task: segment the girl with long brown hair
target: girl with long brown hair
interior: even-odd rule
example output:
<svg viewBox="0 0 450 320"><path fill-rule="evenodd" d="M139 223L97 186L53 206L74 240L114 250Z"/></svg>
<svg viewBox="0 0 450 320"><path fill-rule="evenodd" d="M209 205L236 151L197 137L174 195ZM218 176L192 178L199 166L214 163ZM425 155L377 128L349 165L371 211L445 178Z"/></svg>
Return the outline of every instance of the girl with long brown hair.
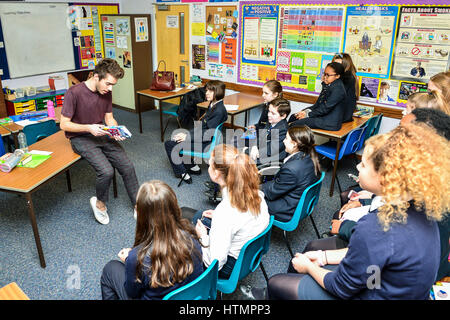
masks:
<svg viewBox="0 0 450 320"><path fill-rule="evenodd" d="M215 210L207 210L199 213L193 218L196 223L196 231L202 242L203 261L206 267L216 258L219 262L219 278L229 278L241 250L245 243L261 233L267 226L269 222L269 215L263 193L259 189L259 176L255 163L245 154L241 153L233 146L222 144L215 147L209 162L209 173L211 180L220 186L223 198ZM207 229L210 224L209 235Z"/></svg>
<svg viewBox="0 0 450 320"><path fill-rule="evenodd" d="M359 99L359 83L358 78L356 74L356 68L354 64L350 55L346 53L338 53L333 57L332 62L336 62L341 63L344 67L344 76L343 74L342 79L346 92L346 106L344 114L343 122L351 122L353 119L353 113L356 109L357 100Z"/></svg>
<svg viewBox="0 0 450 320"><path fill-rule="evenodd" d="M137 217L135 240L133 248L122 249L118 254L121 261L115 260L110 261L104 268L101 279L102 299L142 299L146 300L161 299L170 292L196 279L203 271L203 266L201 258L201 246L192 224L186 219L182 218L175 193L165 182L154 180L145 183L139 188L136 205Z"/></svg>

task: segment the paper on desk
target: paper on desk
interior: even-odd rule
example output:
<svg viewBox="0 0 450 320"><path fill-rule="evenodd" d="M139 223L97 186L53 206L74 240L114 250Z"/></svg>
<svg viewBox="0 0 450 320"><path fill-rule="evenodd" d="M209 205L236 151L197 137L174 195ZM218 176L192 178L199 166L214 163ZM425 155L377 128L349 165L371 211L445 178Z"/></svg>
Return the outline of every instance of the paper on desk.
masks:
<svg viewBox="0 0 450 320"><path fill-rule="evenodd" d="M37 121L31 121L27 119L23 120L17 121L14 123L23 127L27 126L28 125L37 123Z"/></svg>
<svg viewBox="0 0 450 320"><path fill-rule="evenodd" d="M53 153L53 152L48 151L32 150L27 153L29 154L44 155L49 155Z"/></svg>
<svg viewBox="0 0 450 320"><path fill-rule="evenodd" d="M182 87L178 87L180 88L176 88L170 92L177 92L183 89Z"/></svg>
<svg viewBox="0 0 450 320"><path fill-rule="evenodd" d="M225 104L225 107L227 111L235 111L239 109L239 105L233 105Z"/></svg>

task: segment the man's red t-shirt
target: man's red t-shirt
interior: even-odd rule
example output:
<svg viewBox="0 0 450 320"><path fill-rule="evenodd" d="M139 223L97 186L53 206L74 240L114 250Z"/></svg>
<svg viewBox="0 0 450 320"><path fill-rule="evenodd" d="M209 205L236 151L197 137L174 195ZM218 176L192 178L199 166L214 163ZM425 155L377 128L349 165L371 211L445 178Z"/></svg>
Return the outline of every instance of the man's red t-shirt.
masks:
<svg viewBox="0 0 450 320"><path fill-rule="evenodd" d="M112 96L111 91L103 95L97 92L94 92L89 89L84 82L82 82L73 86L65 93L63 107L61 113L64 116L68 118L73 122L79 124L103 124L104 118L106 113L112 113ZM68 139L76 136L87 134L87 132L67 132L66 130L65 134Z"/></svg>

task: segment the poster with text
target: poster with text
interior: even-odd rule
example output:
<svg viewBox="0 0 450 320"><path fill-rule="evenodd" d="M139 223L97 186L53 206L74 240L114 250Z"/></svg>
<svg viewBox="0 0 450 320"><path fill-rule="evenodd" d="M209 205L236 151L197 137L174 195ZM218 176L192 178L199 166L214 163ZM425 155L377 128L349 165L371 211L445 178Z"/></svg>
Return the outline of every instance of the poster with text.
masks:
<svg viewBox="0 0 450 320"><path fill-rule="evenodd" d="M450 65L449 61L450 43L449 39L450 35L450 7L401 7L398 28L396 46L394 53L394 58L391 78L424 82L428 82L429 78L438 73L448 70Z"/></svg>
<svg viewBox="0 0 450 320"><path fill-rule="evenodd" d="M394 35L398 13L398 6L348 6L347 10L345 30L344 51L350 54L357 71L357 76L374 76L380 78L389 78L391 60L391 52L394 41Z"/></svg>
<svg viewBox="0 0 450 320"><path fill-rule="evenodd" d="M205 70L205 45L199 45L195 44L193 45L192 46L192 68L194 69Z"/></svg>

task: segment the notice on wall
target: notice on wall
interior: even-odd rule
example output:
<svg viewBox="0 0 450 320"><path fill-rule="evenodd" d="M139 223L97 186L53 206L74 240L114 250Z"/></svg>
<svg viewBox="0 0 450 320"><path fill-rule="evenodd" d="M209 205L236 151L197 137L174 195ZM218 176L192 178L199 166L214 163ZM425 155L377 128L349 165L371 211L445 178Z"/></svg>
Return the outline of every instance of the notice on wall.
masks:
<svg viewBox="0 0 450 320"><path fill-rule="evenodd" d="M136 41L137 42L142 42L147 41L149 40L148 23L147 18L145 17L139 17L135 18Z"/></svg>
<svg viewBox="0 0 450 320"><path fill-rule="evenodd" d="M450 7L401 7L400 12L399 24L391 78L404 79L409 79L413 81L427 82L429 78L435 74L448 70L449 66L450 39Z"/></svg>

